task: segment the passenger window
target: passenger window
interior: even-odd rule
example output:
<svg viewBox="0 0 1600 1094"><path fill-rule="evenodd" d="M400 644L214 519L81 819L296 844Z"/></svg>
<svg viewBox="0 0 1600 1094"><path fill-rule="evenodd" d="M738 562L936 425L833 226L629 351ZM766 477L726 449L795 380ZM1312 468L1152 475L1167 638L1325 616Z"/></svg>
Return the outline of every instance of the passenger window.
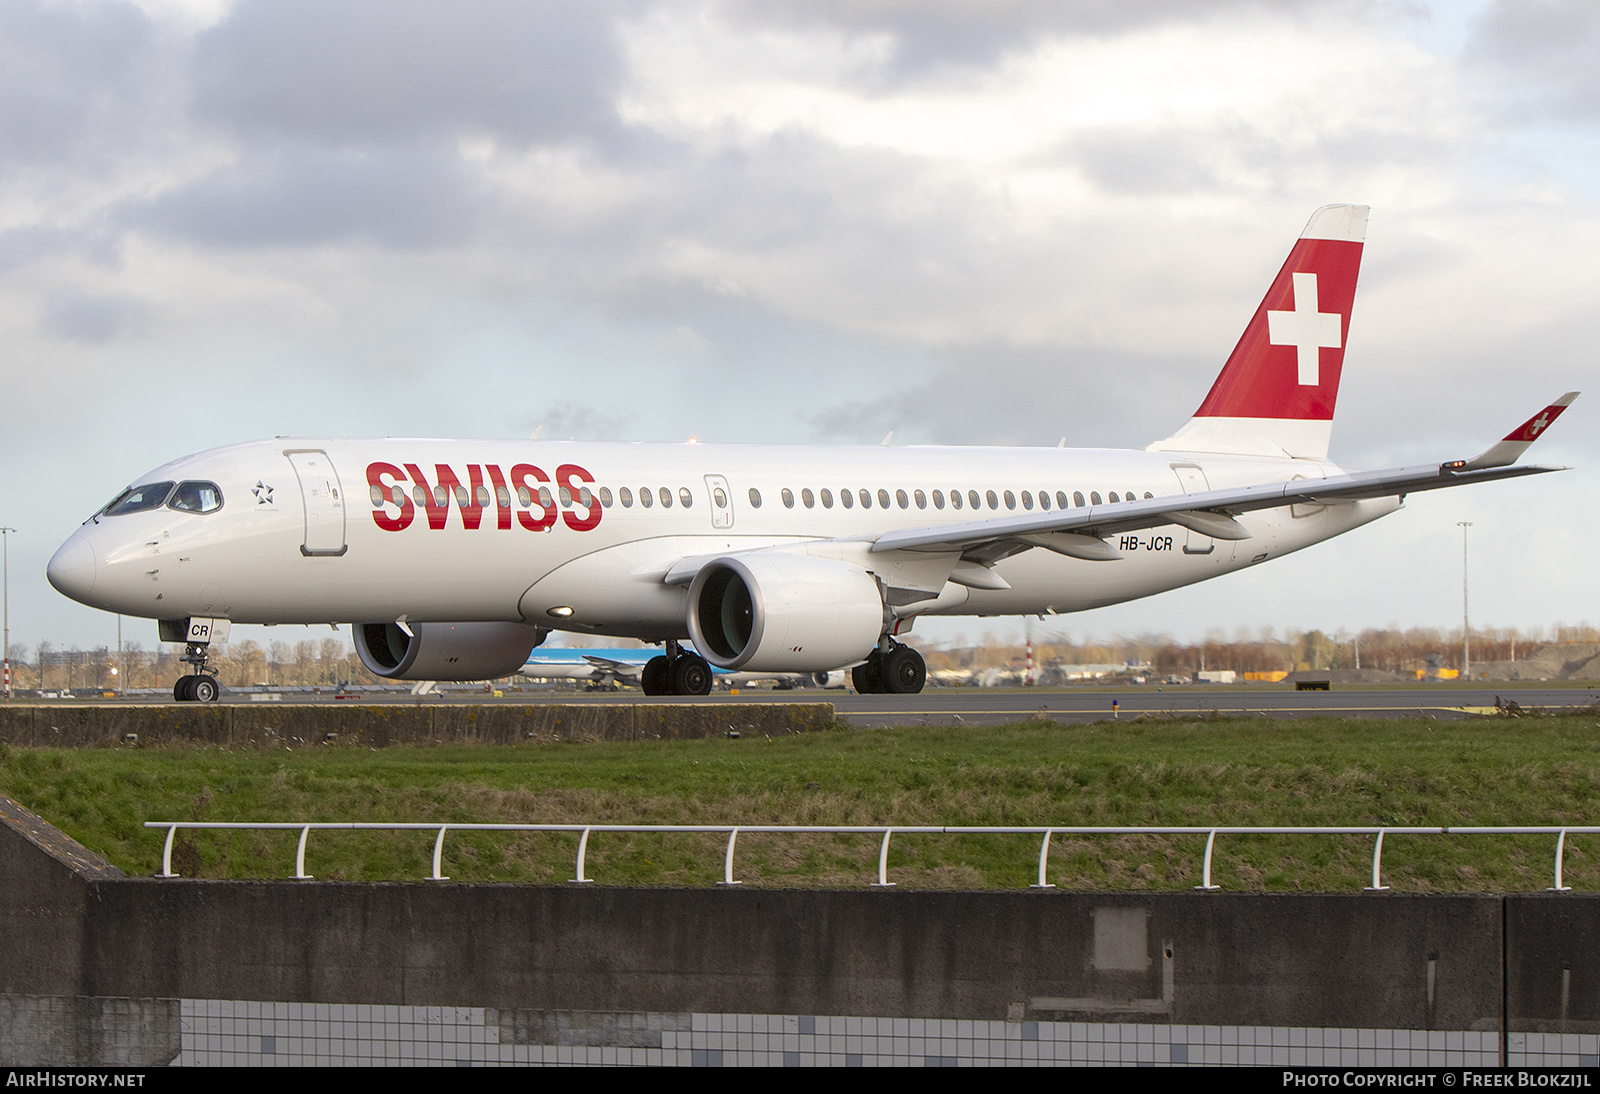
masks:
<svg viewBox="0 0 1600 1094"><path fill-rule="evenodd" d="M1137 493L1134 491L1126 491L1124 495L1124 500L1130 502L1137 499Z"/></svg>
<svg viewBox="0 0 1600 1094"><path fill-rule="evenodd" d="M878 503L881 508L888 509L890 506L890 497L887 490L880 488L877 492ZM904 498L903 490L900 497ZM903 501L901 508L905 507Z"/></svg>
<svg viewBox="0 0 1600 1094"><path fill-rule="evenodd" d="M1110 491L1108 500L1112 503L1118 503L1121 499L1116 491Z"/></svg>
<svg viewBox="0 0 1600 1094"><path fill-rule="evenodd" d="M1090 500L1093 505L1098 505L1102 503L1101 495L1096 491L1091 491L1090 496Z"/></svg>
<svg viewBox="0 0 1600 1094"><path fill-rule="evenodd" d="M854 503L854 497L851 490L845 489L840 491L839 499L844 508L849 509L853 507Z"/></svg>
<svg viewBox="0 0 1600 1094"><path fill-rule="evenodd" d="M626 487L621 487L618 492L619 499L623 507L627 508L631 508L633 503L633 496L631 490Z"/></svg>
<svg viewBox="0 0 1600 1094"><path fill-rule="evenodd" d="M1153 494L1147 491L1143 495L1144 499L1150 500L1153 499Z"/></svg>
<svg viewBox="0 0 1600 1094"><path fill-rule="evenodd" d="M752 508L760 508L762 504L762 496L757 488L752 487L749 491L749 498Z"/></svg>
<svg viewBox="0 0 1600 1094"><path fill-rule="evenodd" d="M581 487L579 491L578 498L579 504L585 507L591 507L592 495L590 491L587 487Z"/></svg>
<svg viewBox="0 0 1600 1094"><path fill-rule="evenodd" d="M504 486L497 486L495 492L495 499L499 508L509 508L511 499L508 488ZM609 491L602 491L604 504L610 505L610 500Z"/></svg>
<svg viewBox="0 0 1600 1094"><path fill-rule="evenodd" d="M475 492L475 498L476 502L479 507L485 507L489 505L491 501L490 493L487 487L480 485Z"/></svg>
<svg viewBox="0 0 1600 1094"><path fill-rule="evenodd" d="M415 504L419 507L425 507L427 504L428 495L425 489L420 484L413 487L412 493Z"/></svg>
<svg viewBox="0 0 1600 1094"><path fill-rule="evenodd" d="M813 507L814 503L812 491L808 488L803 488L801 494L802 502L805 508L809 509Z"/></svg>
<svg viewBox="0 0 1600 1094"><path fill-rule="evenodd" d="M864 488L859 491L859 496L862 508L869 509L872 507L872 496L870 492Z"/></svg>
<svg viewBox="0 0 1600 1094"><path fill-rule="evenodd" d="M785 507L789 509L793 509L795 500L792 491L788 488L783 488L781 492L781 499Z"/></svg>
<svg viewBox="0 0 1600 1094"><path fill-rule="evenodd" d="M1039 505L1042 510L1049 510L1051 506L1050 497L1048 491L1040 491L1038 497Z"/></svg>
<svg viewBox="0 0 1600 1094"><path fill-rule="evenodd" d="M565 508L572 506L573 501L572 493L569 487L563 486L559 488L559 496L562 507Z"/></svg>
<svg viewBox="0 0 1600 1094"><path fill-rule="evenodd" d="M919 489L914 491L914 497L918 509L926 509L927 505L926 497L922 491ZM902 508L907 508L906 495L902 489L897 492L897 500Z"/></svg>
<svg viewBox="0 0 1600 1094"><path fill-rule="evenodd" d="M986 492L986 497L990 510L996 510L999 506L999 502L996 493L991 489Z"/></svg>
<svg viewBox="0 0 1600 1094"><path fill-rule="evenodd" d="M435 486L434 493L435 506L439 508L444 508L448 503L450 494L443 485Z"/></svg>
<svg viewBox="0 0 1600 1094"><path fill-rule="evenodd" d="M936 510L942 510L944 507L944 497L941 490L936 489L931 492L931 499Z"/></svg>
<svg viewBox="0 0 1600 1094"><path fill-rule="evenodd" d="M664 486L659 489L659 496L663 508L670 508L673 504L673 496L670 488Z"/></svg>
<svg viewBox="0 0 1600 1094"><path fill-rule="evenodd" d="M1023 491L1020 495L1024 510L1031 510L1033 507L1033 501L1031 493L1027 491Z"/></svg>
<svg viewBox="0 0 1600 1094"><path fill-rule="evenodd" d="M1079 491L1075 491L1073 494L1073 501L1075 506L1082 507L1086 504L1085 502L1084 495Z"/></svg>
<svg viewBox="0 0 1600 1094"><path fill-rule="evenodd" d="M468 493L464 486L458 485L453 488L453 494L458 506L465 508L468 503Z"/></svg>
<svg viewBox="0 0 1600 1094"><path fill-rule="evenodd" d="M974 509L980 509L982 502L977 490L968 490L967 497L970 507Z"/></svg>
<svg viewBox="0 0 1600 1094"><path fill-rule="evenodd" d="M833 505L833 497L829 488L821 488L820 493L820 499L824 508L831 509Z"/></svg>
<svg viewBox="0 0 1600 1094"><path fill-rule="evenodd" d="M372 484L370 488L370 494L371 502L374 507L380 507L385 503L386 497L385 491L378 484Z"/></svg>
<svg viewBox="0 0 1600 1094"><path fill-rule="evenodd" d="M958 490L952 490L950 494L950 503L953 509L959 510L963 508L962 493Z"/></svg>
<svg viewBox="0 0 1600 1094"><path fill-rule="evenodd" d="M1005 504L1008 510L1015 510L1017 502L1014 494L1011 490L1006 490L1003 495Z"/></svg>
<svg viewBox="0 0 1600 1094"><path fill-rule="evenodd" d="M213 512L222 506L221 490L214 483L208 482L186 481L179 484L169 503L170 507L176 510L188 512L205 513Z"/></svg>
<svg viewBox="0 0 1600 1094"><path fill-rule="evenodd" d="M540 504L547 510L553 507L553 501L549 486L540 486L538 493Z"/></svg>
<svg viewBox="0 0 1600 1094"><path fill-rule="evenodd" d="M599 499L603 507L610 508L613 503L612 495L608 487L601 487L598 492Z"/></svg>
<svg viewBox="0 0 1600 1094"><path fill-rule="evenodd" d="M1069 507L1069 501L1064 491L1057 491L1055 495L1058 509L1065 509ZM1081 506L1081 497L1078 502Z"/></svg>
<svg viewBox="0 0 1600 1094"><path fill-rule="evenodd" d="M406 494L404 489L401 485L397 484L392 487L391 495L393 500L393 504L398 507L403 507L406 499Z"/></svg>
<svg viewBox="0 0 1600 1094"><path fill-rule="evenodd" d="M639 500L642 506L646 508L652 507L654 503L654 496L650 488L646 487L641 487L639 493Z"/></svg>
<svg viewBox="0 0 1600 1094"><path fill-rule="evenodd" d="M517 495L519 503L522 507L527 507L531 506L533 499L533 495L530 489L526 486L521 486L518 490ZM624 499L624 504L629 504L628 492L624 488L623 493Z"/></svg>

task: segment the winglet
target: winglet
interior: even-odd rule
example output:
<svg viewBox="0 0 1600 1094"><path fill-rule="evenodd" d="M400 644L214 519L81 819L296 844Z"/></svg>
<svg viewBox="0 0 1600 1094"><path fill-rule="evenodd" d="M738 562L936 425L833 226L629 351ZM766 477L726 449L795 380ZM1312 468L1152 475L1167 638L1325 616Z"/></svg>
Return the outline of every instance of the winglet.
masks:
<svg viewBox="0 0 1600 1094"><path fill-rule="evenodd" d="M1510 433L1502 440L1478 456L1462 465L1464 470L1476 470L1510 465L1516 462L1528 448L1578 396L1580 392L1568 392Z"/></svg>

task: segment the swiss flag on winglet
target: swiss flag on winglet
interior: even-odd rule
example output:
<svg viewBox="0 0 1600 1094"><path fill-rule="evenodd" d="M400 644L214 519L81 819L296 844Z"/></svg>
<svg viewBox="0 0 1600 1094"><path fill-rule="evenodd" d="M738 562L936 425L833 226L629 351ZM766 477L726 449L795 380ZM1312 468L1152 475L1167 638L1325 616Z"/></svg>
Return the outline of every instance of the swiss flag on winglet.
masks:
<svg viewBox="0 0 1600 1094"><path fill-rule="evenodd" d="M1251 319L1242 336L1195 417L1332 420L1334 412L1362 252L1367 216L1366 206L1326 206L1314 214Z"/></svg>
<svg viewBox="0 0 1600 1094"><path fill-rule="evenodd" d="M1506 441L1533 442L1566 408L1567 402L1558 402L1547 407L1503 439ZM1567 396L1568 403L1573 396Z"/></svg>

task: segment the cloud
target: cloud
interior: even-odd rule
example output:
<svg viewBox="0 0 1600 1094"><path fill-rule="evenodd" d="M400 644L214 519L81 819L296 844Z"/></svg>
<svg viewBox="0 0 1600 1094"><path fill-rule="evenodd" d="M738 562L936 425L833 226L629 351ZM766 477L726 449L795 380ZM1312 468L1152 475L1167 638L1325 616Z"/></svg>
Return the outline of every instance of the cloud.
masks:
<svg viewBox="0 0 1600 1094"><path fill-rule="evenodd" d="M1497 86L1511 103L1565 120L1591 121L1600 116L1600 8L1586 0L1497 0L1488 9L1468 43L1467 57L1497 77Z"/></svg>
<svg viewBox="0 0 1600 1094"><path fill-rule="evenodd" d="M8 0L0 5L0 172L65 164L99 173L143 141L160 139L164 112L161 104L173 93L178 46L132 5L108 3L37 4Z"/></svg>
<svg viewBox="0 0 1600 1094"><path fill-rule="evenodd" d="M63 291L51 295L46 301L41 314L41 325L52 335L63 340L87 344L105 343L121 332L138 309L124 298L69 291Z"/></svg>
<svg viewBox="0 0 1600 1094"><path fill-rule="evenodd" d="M445 5L418 0L242 0L223 21L197 37L192 98L197 115L231 133L347 147L483 132L519 144L584 137L612 126L612 100L621 74L611 31L612 5L602 2L571 4L547 0L459 0Z"/></svg>
<svg viewBox="0 0 1600 1094"><path fill-rule="evenodd" d="M342 241L412 249L458 243L484 222L483 187L452 148L424 147L383 147L370 151L307 149L263 150L187 184L169 190L149 203L126 206L123 215L126 225L162 231L212 247L310 246Z"/></svg>

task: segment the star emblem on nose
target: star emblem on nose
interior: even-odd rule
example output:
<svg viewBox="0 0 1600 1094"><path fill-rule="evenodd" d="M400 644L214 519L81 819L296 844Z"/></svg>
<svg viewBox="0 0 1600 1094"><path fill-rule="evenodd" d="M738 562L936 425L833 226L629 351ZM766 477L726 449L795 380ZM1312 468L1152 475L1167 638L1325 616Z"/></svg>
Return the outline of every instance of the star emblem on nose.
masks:
<svg viewBox="0 0 1600 1094"><path fill-rule="evenodd" d="M268 505L273 504L273 488L259 480L252 492L257 499L259 505Z"/></svg>

